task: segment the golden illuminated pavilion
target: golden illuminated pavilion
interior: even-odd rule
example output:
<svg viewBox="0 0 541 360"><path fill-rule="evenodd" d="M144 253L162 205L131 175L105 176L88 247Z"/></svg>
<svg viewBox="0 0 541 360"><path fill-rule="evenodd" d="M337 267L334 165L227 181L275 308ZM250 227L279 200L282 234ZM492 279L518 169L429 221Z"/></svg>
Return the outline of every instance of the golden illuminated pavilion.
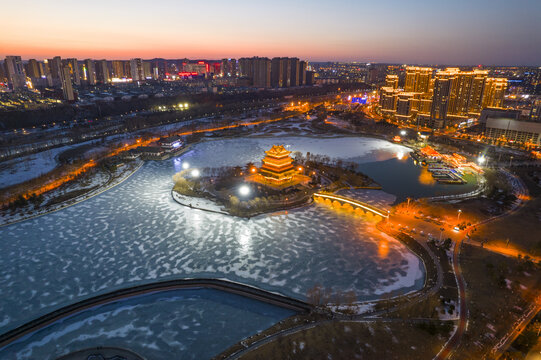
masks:
<svg viewBox="0 0 541 360"><path fill-rule="evenodd" d="M273 145L271 149L267 151L265 151L266 155L262 160L263 164L260 169L260 174L264 177L266 181L274 185L280 186L291 181L293 177L297 173L293 165L293 160L290 156L291 151L286 150L283 145Z"/></svg>

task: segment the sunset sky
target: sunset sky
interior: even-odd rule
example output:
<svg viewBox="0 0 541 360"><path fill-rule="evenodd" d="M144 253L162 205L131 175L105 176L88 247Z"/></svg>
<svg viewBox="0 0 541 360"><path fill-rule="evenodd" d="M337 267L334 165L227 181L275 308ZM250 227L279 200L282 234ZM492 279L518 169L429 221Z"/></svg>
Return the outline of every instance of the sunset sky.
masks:
<svg viewBox="0 0 541 360"><path fill-rule="evenodd" d="M541 0L461 0L449 1L437 0L319 1L274 0L268 1L227 0L181 1L167 0L93 1L60 0L42 1L19 0L7 2L1 5L0 38L0 57L11 55L41 59L55 56L85 58L127 59L132 57L195 58L217 59L226 57L259 56L294 56L313 61L360 61L433 64L541 65Z"/></svg>

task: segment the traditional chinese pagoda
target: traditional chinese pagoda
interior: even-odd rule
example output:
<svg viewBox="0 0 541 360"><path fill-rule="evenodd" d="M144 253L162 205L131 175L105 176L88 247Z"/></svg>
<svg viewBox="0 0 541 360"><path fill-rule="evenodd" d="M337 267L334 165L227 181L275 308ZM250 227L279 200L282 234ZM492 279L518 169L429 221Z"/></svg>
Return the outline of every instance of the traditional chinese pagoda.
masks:
<svg viewBox="0 0 541 360"><path fill-rule="evenodd" d="M261 176L269 183L276 186L280 186L292 181L292 179L297 173L292 163L294 161L290 156L291 151L286 150L283 145L273 145L271 149L267 151L265 151L266 155L262 162L263 164L260 169Z"/></svg>

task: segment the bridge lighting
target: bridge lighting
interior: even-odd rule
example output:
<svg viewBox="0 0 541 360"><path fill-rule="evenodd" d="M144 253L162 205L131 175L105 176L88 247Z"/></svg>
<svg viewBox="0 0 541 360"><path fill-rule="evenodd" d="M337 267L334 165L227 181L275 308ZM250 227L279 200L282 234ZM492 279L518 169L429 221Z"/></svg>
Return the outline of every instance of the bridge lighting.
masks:
<svg viewBox="0 0 541 360"><path fill-rule="evenodd" d="M242 185L239 189L239 193L241 196L245 196L249 195L251 191L249 187L246 185Z"/></svg>
<svg viewBox="0 0 541 360"><path fill-rule="evenodd" d="M183 162L182 164L182 168L186 170L187 169L191 166L190 165L188 162Z"/></svg>
<svg viewBox="0 0 541 360"><path fill-rule="evenodd" d="M191 174L192 177L196 178L200 176L200 171L197 169L193 169L190 174Z"/></svg>

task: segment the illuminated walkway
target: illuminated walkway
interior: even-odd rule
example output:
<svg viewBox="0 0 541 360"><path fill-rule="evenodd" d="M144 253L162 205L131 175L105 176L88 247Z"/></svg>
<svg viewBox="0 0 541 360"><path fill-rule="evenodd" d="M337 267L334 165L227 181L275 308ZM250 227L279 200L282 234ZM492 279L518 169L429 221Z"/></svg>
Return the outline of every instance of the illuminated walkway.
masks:
<svg viewBox="0 0 541 360"><path fill-rule="evenodd" d="M313 193L314 201L328 204L328 205L337 207L346 208L350 207L356 214L362 215L369 214L379 216L382 218L388 218L388 212L377 208L371 205L343 196L333 194L317 193Z"/></svg>

